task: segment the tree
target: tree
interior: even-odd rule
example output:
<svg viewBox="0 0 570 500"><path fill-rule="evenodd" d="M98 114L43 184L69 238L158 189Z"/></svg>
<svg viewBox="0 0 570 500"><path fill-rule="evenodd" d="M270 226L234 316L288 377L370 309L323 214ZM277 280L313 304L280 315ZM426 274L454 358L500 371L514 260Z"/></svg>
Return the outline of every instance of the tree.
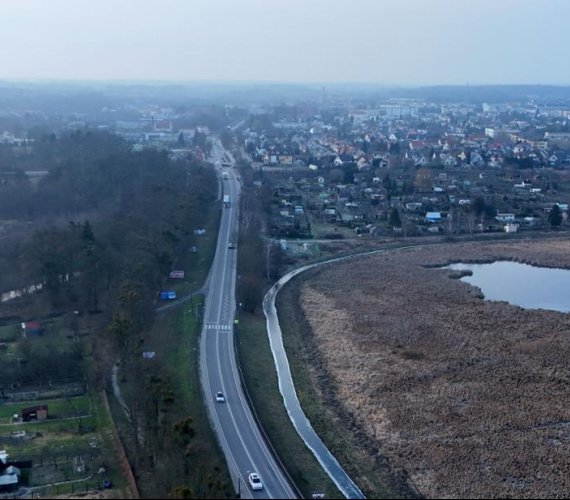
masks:
<svg viewBox="0 0 570 500"><path fill-rule="evenodd" d="M414 184L417 190L421 192L431 192L433 187L432 175L430 170L426 168L420 168L417 172L415 177Z"/></svg>
<svg viewBox="0 0 570 500"><path fill-rule="evenodd" d="M498 212L495 206L487 204L485 207L484 212L485 216L489 219L491 219L495 218Z"/></svg>
<svg viewBox="0 0 570 500"><path fill-rule="evenodd" d="M28 250L30 262L36 269L38 275L41 279L45 288L48 292L53 306L59 306L61 297L60 293L65 285L65 278L72 269L73 251L73 242L70 232L53 227L54 228L39 230L33 236Z"/></svg>
<svg viewBox="0 0 570 500"><path fill-rule="evenodd" d="M73 282L75 283L76 295L81 301L81 307L93 312L97 311L99 306L99 295L104 283L101 271L101 265L103 258L103 252L96 239L89 221L87 221L82 225L70 225L70 230L76 230L81 228L81 235L79 239L77 253L74 257L73 261L74 265L70 270L73 274ZM78 277L74 276L76 272L80 273Z"/></svg>
<svg viewBox="0 0 570 500"><path fill-rule="evenodd" d="M341 169L337 168L334 168L330 170L329 175L329 179L331 183L341 183L343 179L343 173Z"/></svg>
<svg viewBox="0 0 570 500"><path fill-rule="evenodd" d="M179 499L188 500L194 498L194 494L191 489L186 486L178 486L174 487L171 494L174 498Z"/></svg>
<svg viewBox="0 0 570 500"><path fill-rule="evenodd" d="M356 166L352 163L350 163L343 166L343 183L346 184L353 184L354 182L354 175L356 171Z"/></svg>
<svg viewBox="0 0 570 500"><path fill-rule="evenodd" d="M477 197L474 201L472 205L472 209L473 213L477 216L481 216L483 212L484 213L486 206L485 200L481 197Z"/></svg>
<svg viewBox="0 0 570 500"><path fill-rule="evenodd" d="M222 144L224 148L228 149L232 147L234 142L234 138L231 131L229 129L225 128L226 129L223 129L220 135L220 139Z"/></svg>
<svg viewBox="0 0 570 500"><path fill-rule="evenodd" d="M562 221L562 212L558 204L554 204L550 212L549 211L548 219L551 226L552 227L558 227L561 225Z"/></svg>
<svg viewBox="0 0 570 500"><path fill-rule="evenodd" d="M393 227L401 227L402 225L401 219L400 216L398 209L395 207L393 207L389 217L389 225Z"/></svg>
<svg viewBox="0 0 570 500"><path fill-rule="evenodd" d="M192 142L193 142L193 146L197 147L201 147L199 148L204 151L206 148L207 138L206 134L196 130L195 134L194 134Z"/></svg>

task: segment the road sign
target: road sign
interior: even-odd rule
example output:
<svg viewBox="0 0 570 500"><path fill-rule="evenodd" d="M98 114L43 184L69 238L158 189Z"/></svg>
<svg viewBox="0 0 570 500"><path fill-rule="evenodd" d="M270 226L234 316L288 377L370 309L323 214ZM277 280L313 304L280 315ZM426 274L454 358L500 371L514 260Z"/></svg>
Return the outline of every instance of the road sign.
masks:
<svg viewBox="0 0 570 500"><path fill-rule="evenodd" d="M171 300L176 299L176 292L174 291L164 291L160 292L160 299L163 300Z"/></svg>
<svg viewBox="0 0 570 500"><path fill-rule="evenodd" d="M185 275L185 272L182 270L174 270L170 272L169 277L169 278L174 279L184 279Z"/></svg>

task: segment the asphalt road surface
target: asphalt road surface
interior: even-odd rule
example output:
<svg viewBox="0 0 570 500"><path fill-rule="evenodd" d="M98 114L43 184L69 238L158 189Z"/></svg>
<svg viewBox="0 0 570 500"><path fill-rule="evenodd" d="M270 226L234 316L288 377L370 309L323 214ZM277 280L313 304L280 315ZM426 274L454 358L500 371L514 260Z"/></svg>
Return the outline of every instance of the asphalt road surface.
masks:
<svg viewBox="0 0 570 500"><path fill-rule="evenodd" d="M210 273L200 344L200 375L209 416L225 456L236 491L244 498L296 498L293 490L262 437L242 391L234 348L235 295L239 196L240 184L233 168L225 168L229 179L221 181L223 194L230 194L230 208L223 208L215 256ZM258 472L263 484L263 491L254 491L249 487L248 478L249 472ZM222 403L216 402L216 391L222 391L226 400ZM228 248L230 242L234 244L234 249Z"/></svg>

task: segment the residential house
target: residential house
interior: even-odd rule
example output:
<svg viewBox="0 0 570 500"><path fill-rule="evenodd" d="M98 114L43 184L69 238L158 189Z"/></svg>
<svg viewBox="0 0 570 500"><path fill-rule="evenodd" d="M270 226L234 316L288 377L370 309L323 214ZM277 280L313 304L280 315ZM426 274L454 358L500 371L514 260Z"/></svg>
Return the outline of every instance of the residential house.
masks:
<svg viewBox="0 0 570 500"><path fill-rule="evenodd" d="M501 167L501 163L497 157L493 156L489 159L488 163L488 167L493 168L499 168Z"/></svg>
<svg viewBox="0 0 570 500"><path fill-rule="evenodd" d="M277 160L279 164L288 165L293 165L293 156L289 154L280 154L282 155L278 155L278 159Z"/></svg>
<svg viewBox="0 0 570 500"><path fill-rule="evenodd" d="M0 493L12 492L18 489L21 472L19 468L9 464L8 459L8 455L5 450L0 450Z"/></svg>
<svg viewBox="0 0 570 500"><path fill-rule="evenodd" d="M361 157L356 163L358 169L361 170L369 166L371 166L365 157Z"/></svg>
<svg viewBox="0 0 570 500"><path fill-rule="evenodd" d="M470 163L471 166L477 168L483 167L485 164L485 162L482 156L478 153L475 152L471 154Z"/></svg>
<svg viewBox="0 0 570 500"><path fill-rule="evenodd" d="M557 166L559 163L559 159L557 155L556 154L552 154L548 159L548 165L551 166Z"/></svg>
<svg viewBox="0 0 570 500"><path fill-rule="evenodd" d="M422 154L417 154L419 155L413 155L414 166L417 167L423 167L427 165L428 161L426 157Z"/></svg>
<svg viewBox="0 0 570 500"><path fill-rule="evenodd" d="M359 222L363 220L364 216L361 211L358 204L354 202L349 202L338 206L338 218L340 222L352 224L355 222Z"/></svg>
<svg viewBox="0 0 570 500"><path fill-rule="evenodd" d="M453 167L457 165L457 161L456 158L451 155L448 155L443 158L443 163L444 167Z"/></svg>
<svg viewBox="0 0 570 500"><path fill-rule="evenodd" d="M498 213L495 219L500 222L506 222L504 223L510 222L514 222L516 216L512 213Z"/></svg>

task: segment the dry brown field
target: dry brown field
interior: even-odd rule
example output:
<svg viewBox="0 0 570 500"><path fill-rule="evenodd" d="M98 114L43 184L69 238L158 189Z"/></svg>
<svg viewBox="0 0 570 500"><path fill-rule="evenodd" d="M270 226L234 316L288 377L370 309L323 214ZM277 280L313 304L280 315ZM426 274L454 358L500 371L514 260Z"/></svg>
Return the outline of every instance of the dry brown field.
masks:
<svg viewBox="0 0 570 500"><path fill-rule="evenodd" d="M317 269L292 284L298 288L299 303L310 330L307 340L318 353L317 391L329 409L341 414L347 427L363 432L394 468L406 470L409 480L421 495L431 498L570 498L570 314L525 309L502 302L484 302L478 289L451 277L455 273L434 267L453 262L490 262L496 260L512 260L538 265L570 268L570 241L550 241L454 244L397 253L387 253Z"/></svg>

